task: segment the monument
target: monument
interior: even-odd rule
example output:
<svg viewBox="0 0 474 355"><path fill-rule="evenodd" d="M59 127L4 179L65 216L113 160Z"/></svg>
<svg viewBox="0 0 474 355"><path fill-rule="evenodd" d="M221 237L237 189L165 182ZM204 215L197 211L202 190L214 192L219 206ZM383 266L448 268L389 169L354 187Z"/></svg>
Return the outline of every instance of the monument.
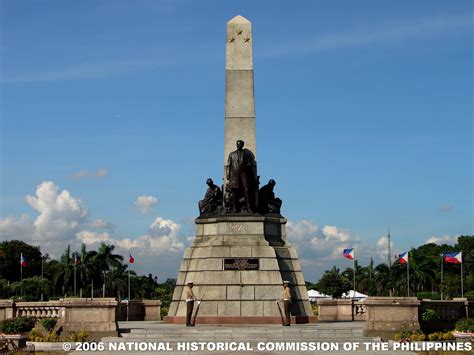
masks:
<svg viewBox="0 0 474 355"><path fill-rule="evenodd" d="M197 320L197 324L259 324L282 323L276 300L281 296L283 281L288 281L292 300L291 306L292 322L307 323L315 320L308 298L304 279L295 249L287 240L286 229L286 220L280 213L282 202L273 192L276 182L272 179L259 190L259 177L257 173L255 121L251 23L242 16L237 16L227 23L224 163L224 185L221 190L210 178L206 183L209 187L203 200L199 201L199 216L196 220L196 236L192 244L184 253L168 315L164 321L168 323L185 323L186 308L185 297L185 286L191 279L194 283L193 293L202 300Z"/></svg>

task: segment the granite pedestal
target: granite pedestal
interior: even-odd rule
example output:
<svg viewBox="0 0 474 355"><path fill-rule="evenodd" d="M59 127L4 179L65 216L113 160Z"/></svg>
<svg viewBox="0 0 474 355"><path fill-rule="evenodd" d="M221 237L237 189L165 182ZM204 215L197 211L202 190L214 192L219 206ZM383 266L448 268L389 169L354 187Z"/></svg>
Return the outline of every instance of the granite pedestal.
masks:
<svg viewBox="0 0 474 355"><path fill-rule="evenodd" d="M235 324L239 323L260 324L282 323L276 302L282 293L282 280L289 280L292 297L291 313L293 323L304 323L316 321L309 302L305 283L296 251L286 239L286 219L279 216L241 215L226 215L210 218L196 218L196 237L191 247L185 251L168 316L164 321L168 323L184 323L186 311L184 291L188 281L192 280L194 284L193 290L196 297L203 298L196 323L205 324ZM224 267L225 262L231 262L244 269L230 269ZM251 261L251 265L245 266L246 261Z"/></svg>

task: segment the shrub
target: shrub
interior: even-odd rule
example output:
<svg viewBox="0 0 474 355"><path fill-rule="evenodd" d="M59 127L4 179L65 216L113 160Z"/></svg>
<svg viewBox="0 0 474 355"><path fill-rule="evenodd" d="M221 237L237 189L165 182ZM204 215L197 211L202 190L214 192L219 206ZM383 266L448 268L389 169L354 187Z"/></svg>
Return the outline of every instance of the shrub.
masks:
<svg viewBox="0 0 474 355"><path fill-rule="evenodd" d="M395 340L404 341L409 341L411 337L412 333L412 331L405 330L403 331L395 334L394 337Z"/></svg>
<svg viewBox="0 0 474 355"><path fill-rule="evenodd" d="M463 332L468 332L466 333L474 332L474 319L472 319L464 318L466 319L462 319L456 322L455 329L456 331Z"/></svg>
<svg viewBox="0 0 474 355"><path fill-rule="evenodd" d="M36 319L32 317L16 317L18 318L7 319L1 322L0 323L0 331L5 334L19 334L31 331L35 327Z"/></svg>
<svg viewBox="0 0 474 355"><path fill-rule="evenodd" d="M439 319L439 317L436 311L432 309L425 309L422 314L422 320L426 322L433 321Z"/></svg>
<svg viewBox="0 0 474 355"><path fill-rule="evenodd" d="M443 339L443 332L436 332L428 335L428 340L431 341L438 341Z"/></svg>
<svg viewBox="0 0 474 355"><path fill-rule="evenodd" d="M57 319L53 318L44 318L39 321L42 326L49 332L51 332L55 327L57 323Z"/></svg>
<svg viewBox="0 0 474 355"><path fill-rule="evenodd" d="M424 341L426 338L425 334L420 330L416 331L413 331L413 332L409 337L410 340L413 341Z"/></svg>
<svg viewBox="0 0 474 355"><path fill-rule="evenodd" d="M445 332L437 332L429 334L427 338L428 338L429 341L453 340L457 339L454 336L452 331L449 331Z"/></svg>
<svg viewBox="0 0 474 355"><path fill-rule="evenodd" d="M89 336L89 334L84 330L82 330L77 333L73 331L70 332L70 340L74 342L82 342L87 340Z"/></svg>
<svg viewBox="0 0 474 355"><path fill-rule="evenodd" d="M444 333L443 332L442 340L456 340L456 339L453 334L453 331L449 331Z"/></svg>
<svg viewBox="0 0 474 355"><path fill-rule="evenodd" d="M29 332L28 336L28 339L31 341L35 342L39 342L43 341L43 335L41 331L37 329L33 329Z"/></svg>

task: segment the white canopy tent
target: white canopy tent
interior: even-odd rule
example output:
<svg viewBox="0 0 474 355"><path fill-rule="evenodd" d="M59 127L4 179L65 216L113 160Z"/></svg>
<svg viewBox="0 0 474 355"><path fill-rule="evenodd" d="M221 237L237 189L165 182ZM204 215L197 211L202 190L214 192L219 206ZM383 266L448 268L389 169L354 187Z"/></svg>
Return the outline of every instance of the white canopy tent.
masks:
<svg viewBox="0 0 474 355"><path fill-rule="evenodd" d="M346 293L343 294L341 298L353 298L357 300L359 300L364 299L368 297L368 295L363 294L353 290L351 290Z"/></svg>
<svg viewBox="0 0 474 355"><path fill-rule="evenodd" d="M330 298L332 297L325 294L319 292L315 290L309 290L308 293L308 297L310 302L315 302L319 299L326 298Z"/></svg>

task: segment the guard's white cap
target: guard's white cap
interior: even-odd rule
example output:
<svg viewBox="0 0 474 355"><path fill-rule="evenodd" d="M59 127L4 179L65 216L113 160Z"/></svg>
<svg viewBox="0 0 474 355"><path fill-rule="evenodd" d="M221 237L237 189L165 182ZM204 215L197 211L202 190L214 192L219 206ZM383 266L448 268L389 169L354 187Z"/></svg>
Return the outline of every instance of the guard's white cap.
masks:
<svg viewBox="0 0 474 355"><path fill-rule="evenodd" d="M289 284L289 281L284 280L283 283L284 284Z"/></svg>
<svg viewBox="0 0 474 355"><path fill-rule="evenodd" d="M190 280L186 283L189 284L193 284L193 281Z"/></svg>

